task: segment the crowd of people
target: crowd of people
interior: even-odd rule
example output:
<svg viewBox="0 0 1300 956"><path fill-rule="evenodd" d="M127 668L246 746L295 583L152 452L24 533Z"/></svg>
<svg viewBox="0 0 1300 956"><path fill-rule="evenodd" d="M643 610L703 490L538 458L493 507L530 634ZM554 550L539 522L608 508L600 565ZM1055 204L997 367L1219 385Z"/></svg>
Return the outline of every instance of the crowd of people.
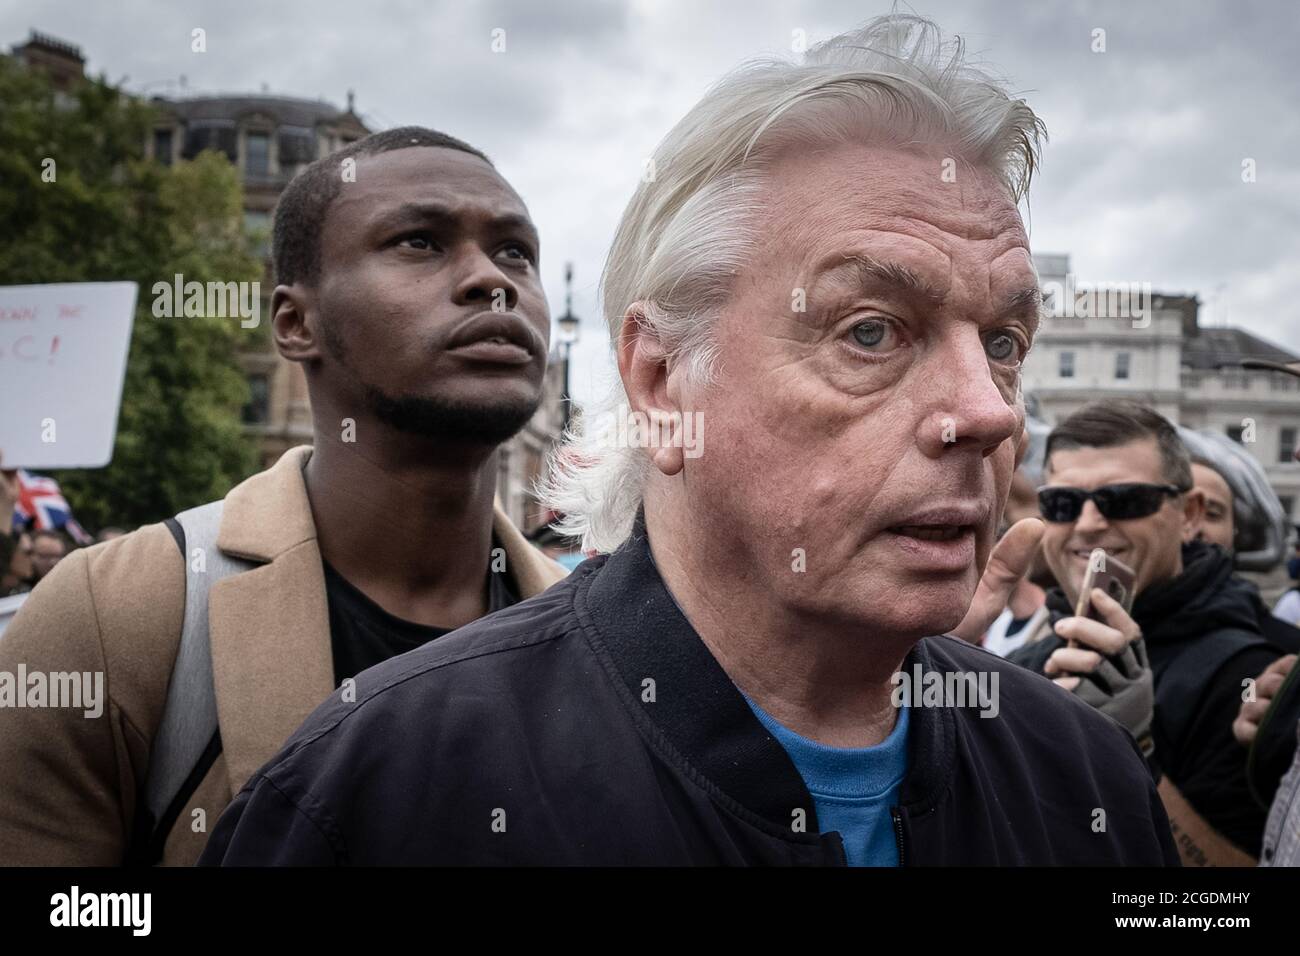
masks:
<svg viewBox="0 0 1300 956"><path fill-rule="evenodd" d="M1237 565L1278 560L1290 529L1249 464L1133 401L1092 402L1050 427L1027 420L1019 373L1044 309L1019 209L1040 158L1042 121L921 18L896 13L812 48L801 64L767 62L731 73L668 134L625 210L608 258L602 292L620 377L608 407L645 422L703 417L709 441L695 456L668 435L613 443L591 430L571 437L543 494L560 534L578 538L589 557L571 572L532 546L493 501L500 445L530 419L541 398L550 322L538 268L540 240L523 201L480 150L447 134L410 126L371 135L310 166L288 185L276 208L271 332L281 354L306 370L315 437L219 500L71 554L38 535L7 559L9 588L39 581L0 641L0 673L103 672L108 699L99 716L53 705L0 710L0 861L31 864L1031 864L1300 865L1296 598L1284 597L1272 614ZM1121 592L1084 588L1098 551L1134 576Z"/></svg>
<svg viewBox="0 0 1300 956"><path fill-rule="evenodd" d="M1246 452L1223 448L1218 457L1195 459L1187 446L1214 447L1208 436L1192 434L1187 437L1154 410L1134 402L1104 401L1084 406L1051 429L1041 461L1028 461L1020 470L1037 472L1036 511L1047 523L1036 571L1017 587L1007 608L983 640L987 649L1051 678L1123 724L1160 768L1165 805L1183 854L1198 862L1239 863L1276 858L1278 840L1265 841L1265 820L1295 749L1295 721L1275 754L1252 747L1259 726L1300 648L1299 616L1285 618L1286 598L1271 613L1255 585L1234 572L1239 524L1275 523L1282 511L1266 481L1255 484L1255 498L1233 491L1226 476L1235 464L1263 474ZM1081 587L1095 549L1136 569L1131 609L1104 602L1101 623L1077 615ZM1009 517L1023 512L1029 478L1022 477L1008 507Z"/></svg>
<svg viewBox="0 0 1300 956"><path fill-rule="evenodd" d="M17 470L3 470L3 454L0 448L0 597L8 597L27 593L73 550L79 546L69 534L57 527L39 527L35 518L21 515L15 509L20 495ZM101 529L94 539L95 544L110 540L125 533L124 529L113 526Z"/></svg>

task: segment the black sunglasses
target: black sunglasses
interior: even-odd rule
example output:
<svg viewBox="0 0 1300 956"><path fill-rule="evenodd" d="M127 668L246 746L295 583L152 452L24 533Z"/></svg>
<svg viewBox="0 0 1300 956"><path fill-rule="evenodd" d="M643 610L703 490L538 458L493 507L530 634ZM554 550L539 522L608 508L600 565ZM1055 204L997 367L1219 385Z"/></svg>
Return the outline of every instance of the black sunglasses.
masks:
<svg viewBox="0 0 1300 956"><path fill-rule="evenodd" d="M1069 487L1042 487L1037 492L1041 516L1047 521L1055 523L1068 523L1078 519L1087 500L1092 500L1102 515L1109 520L1129 520L1147 517L1155 513L1161 508L1166 497L1176 497L1188 490L1169 485L1142 483L1120 483L1103 486L1090 491Z"/></svg>

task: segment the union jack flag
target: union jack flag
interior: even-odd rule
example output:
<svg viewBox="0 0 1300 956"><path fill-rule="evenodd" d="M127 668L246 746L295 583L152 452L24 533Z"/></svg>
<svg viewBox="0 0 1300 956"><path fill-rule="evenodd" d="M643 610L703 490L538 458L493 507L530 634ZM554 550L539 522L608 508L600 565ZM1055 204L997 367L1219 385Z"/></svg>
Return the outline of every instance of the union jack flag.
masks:
<svg viewBox="0 0 1300 956"><path fill-rule="evenodd" d="M79 544L93 543L93 539L74 519L71 508L62 495L60 487L54 479L29 473L22 469L17 469L19 494L15 507L15 520L39 530L63 530Z"/></svg>

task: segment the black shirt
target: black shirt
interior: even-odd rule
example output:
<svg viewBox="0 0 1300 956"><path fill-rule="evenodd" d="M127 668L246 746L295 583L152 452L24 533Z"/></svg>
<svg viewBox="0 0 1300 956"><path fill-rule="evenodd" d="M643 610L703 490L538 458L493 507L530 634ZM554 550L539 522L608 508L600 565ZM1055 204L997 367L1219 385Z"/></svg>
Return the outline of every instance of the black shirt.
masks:
<svg viewBox="0 0 1300 956"><path fill-rule="evenodd" d="M454 628L444 628L410 622L390 614L353 585L322 559L325 578L335 679L336 684L390 658L415 649L450 632ZM488 613L518 604L519 598L506 572L488 571Z"/></svg>

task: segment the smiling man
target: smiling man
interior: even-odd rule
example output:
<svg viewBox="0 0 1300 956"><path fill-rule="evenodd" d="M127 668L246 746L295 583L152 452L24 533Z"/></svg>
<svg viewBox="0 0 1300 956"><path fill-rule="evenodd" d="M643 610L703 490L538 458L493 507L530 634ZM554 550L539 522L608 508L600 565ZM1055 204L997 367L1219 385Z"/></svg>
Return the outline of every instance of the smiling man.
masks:
<svg viewBox="0 0 1300 956"><path fill-rule="evenodd" d="M499 445L524 425L540 403L550 319L538 271L538 236L522 200L479 151L445 134L413 127L377 133L311 165L287 187L277 206L274 233L273 335L281 355L304 366L313 415L313 446L295 449L215 503L65 558L32 595L0 641L0 672L104 671L110 704L99 720L58 709L0 709L0 861L11 864L193 863L231 796L333 689L352 697L356 673L541 591L564 575L563 569L533 549L494 504Z"/></svg>
<svg viewBox="0 0 1300 956"><path fill-rule="evenodd" d="M1011 660L1047 674L1145 738L1169 784L1161 788L1187 860L1201 862L1217 855L1220 863L1246 863L1259 852L1265 821L1264 810L1251 798L1246 777L1246 751L1235 743L1232 732L1246 678L1253 679L1282 654L1260 634L1258 596L1251 584L1235 576L1231 553L1196 538L1205 508L1202 494L1193 488L1190 456L1173 425L1153 410L1132 402L1112 400L1085 405L1056 426L1048 439L1040 504L1047 527L1041 546L1060 588L1047 592L1053 633L1012 653ZM1103 623L1072 616L1092 552L1099 547L1136 571L1135 602L1130 616L1112 602L1102 605ZM1209 829L1183 810L1184 800ZM1071 638L1082 646L1065 646Z"/></svg>
<svg viewBox="0 0 1300 956"><path fill-rule="evenodd" d="M219 825L205 863L728 864L1163 863L1175 858L1163 814L1141 756L1119 728L1040 679L942 632L983 633L1027 563L1042 526L1029 518L991 554L1024 423L1018 376L1040 311L1037 283L1017 206L1036 163L1040 121L919 18L893 15L813 48L804 63L762 62L730 74L669 133L623 216L606 267L603 298L622 383L609 409L587 413L588 440L564 454L553 505L588 548L603 552L545 595L473 624L448 640L361 674L356 702L335 695L238 797ZM1000 703L921 692L992 671ZM702 422L692 450L679 430L629 431L625 422Z"/></svg>

